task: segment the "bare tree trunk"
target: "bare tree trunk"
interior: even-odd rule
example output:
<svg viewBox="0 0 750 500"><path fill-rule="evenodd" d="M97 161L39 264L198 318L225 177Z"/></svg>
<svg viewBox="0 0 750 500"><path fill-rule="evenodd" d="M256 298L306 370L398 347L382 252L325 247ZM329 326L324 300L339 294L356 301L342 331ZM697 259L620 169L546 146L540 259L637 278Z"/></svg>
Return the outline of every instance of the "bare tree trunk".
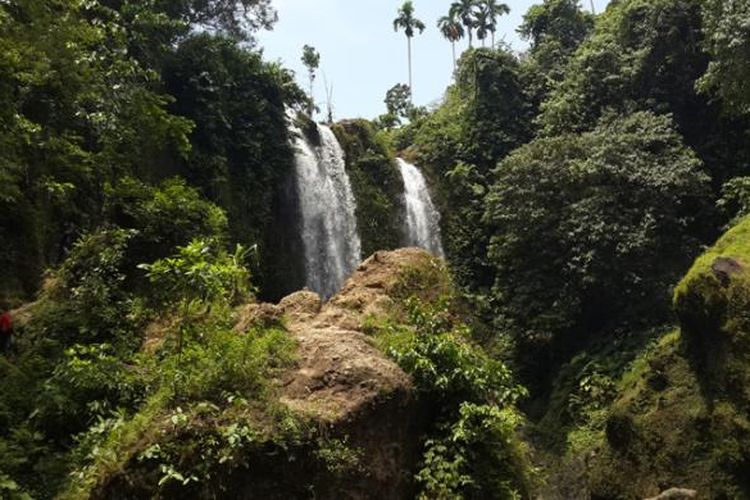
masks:
<svg viewBox="0 0 750 500"><path fill-rule="evenodd" d="M495 32L494 29L491 33L492 48L493 50L496 48L495 37Z"/></svg>
<svg viewBox="0 0 750 500"><path fill-rule="evenodd" d="M473 35L472 30L469 26L468 30L468 34L469 46L470 49L473 48Z"/></svg>
<svg viewBox="0 0 750 500"><path fill-rule="evenodd" d="M309 76L310 84L310 89L309 98L310 96L309 115L310 119L314 118L313 117L315 105L314 104L314 98L313 94L314 86L314 77L312 72L311 71Z"/></svg>

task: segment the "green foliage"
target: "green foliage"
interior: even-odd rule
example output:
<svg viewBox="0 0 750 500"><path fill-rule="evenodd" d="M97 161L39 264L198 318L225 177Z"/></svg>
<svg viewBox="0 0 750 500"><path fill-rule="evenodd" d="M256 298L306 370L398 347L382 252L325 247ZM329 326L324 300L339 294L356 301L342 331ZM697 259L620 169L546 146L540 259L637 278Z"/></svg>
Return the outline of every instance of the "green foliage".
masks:
<svg viewBox="0 0 750 500"><path fill-rule="evenodd" d="M510 13L510 7L504 3L498 3L497 0L477 0L477 6L478 8L475 14L475 26L477 30L477 36L482 42L484 47L486 36L491 33L492 37L491 42L491 48L495 49L495 34L497 30L497 18Z"/></svg>
<svg viewBox="0 0 750 500"><path fill-rule="evenodd" d="M725 183L722 189L722 196L717 202L717 206L722 214L723 218L730 221L728 225L725 229L728 229L737 224L741 219L750 214L750 177L736 177Z"/></svg>
<svg viewBox="0 0 750 500"><path fill-rule="evenodd" d="M196 194L181 183L169 182L163 191L156 190L129 206L132 226L141 226L144 230L111 228L87 235L76 244L61 268L52 274L41 298L33 307L31 320L24 324L16 367L3 375L7 391L0 399L0 414L4 414L9 430L0 436L0 457L7 466L3 469L28 491L47 498L57 491L70 466L69 454L77 434L82 449L97 449L96 432L103 438L113 425L143 404L155 386L168 385L182 393L219 394L222 386L228 391L262 384L244 363L249 360L257 366L266 347L246 348L226 340L208 355L196 356L196 341L208 332L198 328L195 307L188 308L191 314L190 321L176 324L180 336L189 336L191 343L182 355L199 369L193 373L178 363L180 355L141 359L134 353L143 341L142 326L150 314L144 306L150 296L162 297L170 291L172 300L188 304L191 297L213 302L213 310L227 311L222 302L246 288L247 272L241 267L242 255L230 256L214 247L198 243L188 246L179 257L158 261L149 268L166 288L152 291L144 287L132 288L129 278L136 272L133 251L158 232L162 209L174 214L177 225L166 237L183 238L181 231L200 231L203 226L224 223L223 213L213 205L200 201ZM190 200L215 216L213 220L197 222L198 228L179 221L188 220L194 207L186 203L182 215L170 203ZM272 350L274 363L285 363L282 348ZM28 437L33 435L33 449ZM172 193L177 199L166 199Z"/></svg>
<svg viewBox="0 0 750 500"><path fill-rule="evenodd" d="M429 397L454 403L464 401L478 402L489 401L502 406L513 404L523 390L512 384L512 375L504 364L489 357L479 348L471 344L468 330L464 325L453 329L447 313L447 303L438 301L434 308L412 297L406 304L410 323L417 329L417 334L406 341L402 338L386 351L413 379L419 390L429 393ZM384 346L389 345L386 339Z"/></svg>
<svg viewBox="0 0 750 500"><path fill-rule="evenodd" d="M223 210L203 198L197 190L188 186L184 180L177 178L167 179L156 188L131 177L119 179L115 184L105 186L105 208L108 220L120 227L135 230L129 251L132 266L144 262L151 262L169 255L176 247L185 245L195 238L214 238L221 242L227 238L228 224L227 218Z"/></svg>
<svg viewBox="0 0 750 500"><path fill-rule="evenodd" d="M178 304L197 302L204 304L210 304L215 302L230 303L245 297L249 290L249 272L243 265L247 251L239 245L232 256L217 248L215 241L196 239L186 246L178 248L175 256L163 259L150 264L142 265L154 287L167 303Z"/></svg>
<svg viewBox="0 0 750 500"><path fill-rule="evenodd" d="M496 406L461 403L458 420L446 427L442 438L427 441L422 468L416 477L422 488L418 498L423 500L432 499L491 498L515 500L526 497L529 493L526 481L526 471L522 468L524 451L515 437L515 430L521 422L517 413L509 409L501 409Z"/></svg>
<svg viewBox="0 0 750 500"><path fill-rule="evenodd" d="M79 343L122 342L127 344L137 339L129 338L135 326L134 318L131 313L136 305L133 297L124 287L126 282L125 265L128 245L134 234L132 230L110 229L90 234L78 241L63 265L53 276L49 285L45 290L33 323L29 325L30 335L53 339L67 345Z"/></svg>
<svg viewBox="0 0 750 500"><path fill-rule="evenodd" d="M704 162L714 181L714 188L718 190L725 181L743 171L749 161L750 156L744 131L748 128L746 120L726 118L718 105L696 91L696 84L708 68L709 56L703 49L701 0L624 0L614 4L597 19L595 31L578 49L565 70L565 77L541 106L542 113L538 120L546 135L590 130L609 109L623 114L645 109L658 114L672 113L678 129Z"/></svg>
<svg viewBox="0 0 750 500"><path fill-rule="evenodd" d="M478 0L459 0L452 3L450 7L449 14L450 16L460 20L465 28L469 38L469 46L472 47L475 24L475 14L478 4Z"/></svg>
<svg viewBox="0 0 750 500"><path fill-rule="evenodd" d="M656 324L668 317L668 292L698 245L693 235L706 199L707 179L697 158L674 131L669 118L639 113L626 117L607 117L590 133L537 140L511 154L496 170L496 180L488 196L486 218L493 235L490 256L498 274L493 294L498 308L498 322L525 345L520 346L524 366L543 372L549 367L538 366L539 355L553 361L579 348L600 331L621 322Z"/></svg>
<svg viewBox="0 0 750 500"><path fill-rule="evenodd" d="M315 107L313 89L313 85L316 75L316 71L319 67L320 63L320 55L313 46L305 45L303 48L303 54L301 60L303 64L307 69L310 83L309 104L308 116L312 118Z"/></svg>
<svg viewBox="0 0 750 500"><path fill-rule="evenodd" d="M408 0L403 3L403 4L398 11L398 17L393 22L393 26L395 31L402 29L404 30L405 34L408 38L412 38L415 34L415 30L418 30L421 34L427 28L422 21L414 17L414 6L412 1Z"/></svg>
<svg viewBox="0 0 750 500"><path fill-rule="evenodd" d="M453 44L462 39L465 34L464 26L457 19L455 14L449 13L449 15L441 17L438 21L438 27L440 30L442 35Z"/></svg>
<svg viewBox="0 0 750 500"><path fill-rule="evenodd" d="M384 101L389 115L396 117L397 123L400 123L400 119L409 117L409 114L412 107L412 99L411 90L408 85L402 84L398 84L387 91L386 96Z"/></svg>
<svg viewBox="0 0 750 500"><path fill-rule="evenodd" d="M129 243L135 232L121 229L108 229L86 236L77 243L64 265L51 276L40 299L31 309L32 319L18 326L19 341L9 361L0 356L0 373L4 387L0 399L0 414L4 424L0 439L0 460L4 473L9 474L20 487L20 492L27 492L35 497L48 498L59 488L69 470L66 454L72 444L72 437L84 430L98 418L121 405L132 405L139 400L141 390L122 361L140 342L138 331L143 321L138 300L126 288L125 262Z"/></svg>
<svg viewBox="0 0 750 500"><path fill-rule="evenodd" d="M318 448L315 452L316 457L323 462L327 470L335 476L342 476L360 470L361 466L362 455L361 450L351 448L344 439L320 439L318 443Z"/></svg>
<svg viewBox="0 0 750 500"><path fill-rule="evenodd" d="M582 9L578 0L546 0L542 3L532 6L524 16L524 20L518 31L523 38L531 42L529 56L523 63L526 92L530 95L533 103L537 108L546 99L553 88L564 79L566 65L571 55L593 30L594 16Z"/></svg>
<svg viewBox="0 0 750 500"><path fill-rule="evenodd" d="M728 113L750 113L750 93L746 83L750 75L747 66L747 56L750 51L750 26L748 22L750 15L750 7L745 2L735 1L709 0L703 3L705 44L706 49L712 58L706 74L699 82L700 89L716 94L725 101Z"/></svg>
<svg viewBox="0 0 750 500"><path fill-rule="evenodd" d="M258 286L272 296L283 294L285 281L294 290L294 266L288 263L300 261L286 242L300 241L293 222L283 219L284 208L291 203L286 194L293 167L293 151L287 128L286 107L305 102L305 95L295 83L292 74L276 64L264 63L259 53L244 50L231 40L198 33L182 42L165 64L164 77L166 86L176 99L173 111L195 122L196 126L190 138L193 148L191 156L178 170L189 184L198 187L201 193L225 210L228 218L231 240L248 247L258 244L261 265L254 270Z"/></svg>
<svg viewBox="0 0 750 500"><path fill-rule="evenodd" d="M148 389L142 405L132 414L117 414L93 427L80 440L81 446L76 450L77 474L63 497L76 498L94 494L117 474L136 474L150 482L145 488L149 495L157 491L167 496L219 490L225 486L222 482L231 471L246 466L250 450L260 450L289 419L270 404L271 380L292 363L294 358L294 344L286 332L274 329L238 333L221 317L226 317L227 309L221 309L196 320L192 341L178 354L167 343L158 356L136 356L137 373ZM145 487L123 484L123 488ZM277 444L285 439L280 433Z"/></svg>
<svg viewBox="0 0 750 500"><path fill-rule="evenodd" d="M593 15L581 9L579 0L545 0L542 4L532 5L523 17L523 24L517 29L520 35L532 43L532 54L541 51L544 44L553 40L566 50L573 50L585 39L593 27Z"/></svg>
<svg viewBox="0 0 750 500"><path fill-rule="evenodd" d="M488 172L505 156L528 139L531 128L529 109L521 85L519 64L512 54L500 51L476 50L467 52L460 60L456 85L449 88L444 102L436 111L406 128L402 133L413 135L415 161L434 177L437 195L436 201L442 215L441 227L445 249L458 283L475 291L488 289L493 281L492 270L486 259L489 234L482 221L483 201L489 183Z"/></svg>
<svg viewBox="0 0 750 500"><path fill-rule="evenodd" d="M149 0L153 10L179 20L187 25L200 25L238 40L252 41L252 33L262 29L271 29L277 20L277 14L269 0Z"/></svg>
<svg viewBox="0 0 750 500"><path fill-rule="evenodd" d="M303 48L303 55L301 60L311 74L311 79L314 79L314 71L318 69L320 62L320 55L313 46L305 45Z"/></svg>
<svg viewBox="0 0 750 500"><path fill-rule="evenodd" d="M222 329L215 331L193 331L194 342L188 343L181 357L172 357L160 363L161 369L157 372L162 386L171 386L173 402L210 401L220 404L228 395L237 394L247 398L251 395L258 398L269 396L263 392L268 390L271 375L290 365L294 359L294 343L286 332L278 329L256 330L240 335L230 329Z"/></svg>
<svg viewBox="0 0 750 500"><path fill-rule="evenodd" d="M368 256L379 250L390 250L400 247L403 240L403 222L405 215L405 208L403 204L403 180L387 146L377 135L372 125L364 120L342 122L334 125L332 129L345 152L347 171L357 203L356 214L363 255Z"/></svg>
<svg viewBox="0 0 750 500"><path fill-rule="evenodd" d="M491 358L478 346L471 342L469 328L460 322L452 312L453 305L449 296L431 297L427 302L419 299L425 292L417 287L415 294L405 300L394 318L402 318L400 322L392 320L373 326L377 344L411 376L421 396L433 406L436 424L426 441L421 467L415 478L420 486L419 498L519 498L528 494L530 472L525 453L515 434L521 420L513 405L526 393L523 388L514 384L511 372L503 363ZM406 271L402 287L417 282L415 272ZM429 272L424 284L434 282L434 275Z"/></svg>
<svg viewBox="0 0 750 500"><path fill-rule="evenodd" d="M155 75L127 53L126 20L96 3L34 1L0 6L0 38L2 77L0 82L2 166L0 170L4 184L0 223L0 236L6 243L0 255L0 267L14 270L1 286L11 293L29 296L38 288L43 267L58 263L79 230L92 228L99 210L103 180L137 164L143 166L151 155L181 155L188 147L186 136L190 124L165 112L169 99L154 88ZM146 157L134 155L133 151L140 151Z"/></svg>
<svg viewBox="0 0 750 500"><path fill-rule="evenodd" d="M745 410L703 391L702 378L710 373L703 370L694 371L682 346L680 330L665 334L640 354L617 380L615 397L603 413L591 413L589 419L580 423L568 436L570 447L559 464L560 476L555 478L555 487L564 490L574 483L576 489L567 489L569 496L592 495L614 497L640 497L662 488L664 484L677 484L703 492L709 497L743 498L748 492L744 471L750 434ZM575 457L588 457L585 476L575 478Z"/></svg>

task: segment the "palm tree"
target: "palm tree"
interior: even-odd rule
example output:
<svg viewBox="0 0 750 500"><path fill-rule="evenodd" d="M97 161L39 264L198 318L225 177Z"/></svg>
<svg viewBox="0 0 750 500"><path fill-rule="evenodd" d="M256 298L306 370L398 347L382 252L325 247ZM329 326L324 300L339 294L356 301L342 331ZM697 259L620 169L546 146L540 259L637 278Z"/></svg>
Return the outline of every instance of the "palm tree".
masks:
<svg viewBox="0 0 750 500"><path fill-rule="evenodd" d="M451 42L452 48L454 72L456 68L456 55L455 44L463 37L465 33L463 25L452 15L450 15L441 17L438 21L438 27L445 38Z"/></svg>
<svg viewBox="0 0 750 500"><path fill-rule="evenodd" d="M490 18L489 13L485 7L485 5L480 5L480 8L476 11L474 15L474 25L476 29L477 38L482 41L482 47L485 47L485 41L490 31Z"/></svg>
<svg viewBox="0 0 750 500"><path fill-rule="evenodd" d="M468 34L469 46L471 48L473 44L473 29L475 26L475 15L478 4L478 0L458 0L451 5L449 12L450 15L460 20L465 27Z"/></svg>
<svg viewBox="0 0 750 500"><path fill-rule="evenodd" d="M425 24L420 20L414 17L414 8L412 0L407 0L398 11L398 17L393 21L394 31L398 31L399 29L403 29L407 38L408 50L409 82L409 87L412 91L413 96L412 77L412 64L411 41L417 29L421 34L426 28Z"/></svg>
<svg viewBox="0 0 750 500"><path fill-rule="evenodd" d="M483 0L480 10L484 11L486 18L486 28L491 32L492 40L492 48L495 48L495 35L497 27L497 18L510 13L510 9L506 3L497 3L497 0Z"/></svg>

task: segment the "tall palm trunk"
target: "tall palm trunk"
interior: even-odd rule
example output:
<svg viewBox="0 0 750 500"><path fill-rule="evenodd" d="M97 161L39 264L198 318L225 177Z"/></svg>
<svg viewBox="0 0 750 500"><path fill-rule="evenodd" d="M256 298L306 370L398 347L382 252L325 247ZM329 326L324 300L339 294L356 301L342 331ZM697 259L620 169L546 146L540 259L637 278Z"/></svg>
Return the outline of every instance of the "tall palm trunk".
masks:
<svg viewBox="0 0 750 500"><path fill-rule="evenodd" d="M409 79L410 99L413 103L413 92L412 69L412 62L411 41L411 37L407 36L408 52L408 63Z"/></svg>
<svg viewBox="0 0 750 500"><path fill-rule="evenodd" d="M496 48L495 39L495 32L494 29L491 33L491 38L492 44L491 48L494 49Z"/></svg>
<svg viewBox="0 0 750 500"><path fill-rule="evenodd" d="M455 40L452 40L451 42L452 48L453 65L454 75L455 73L457 68L456 63L456 45Z"/></svg>
<svg viewBox="0 0 750 500"><path fill-rule="evenodd" d="M473 35L471 27L469 25L467 32L468 30L469 49L473 48Z"/></svg>

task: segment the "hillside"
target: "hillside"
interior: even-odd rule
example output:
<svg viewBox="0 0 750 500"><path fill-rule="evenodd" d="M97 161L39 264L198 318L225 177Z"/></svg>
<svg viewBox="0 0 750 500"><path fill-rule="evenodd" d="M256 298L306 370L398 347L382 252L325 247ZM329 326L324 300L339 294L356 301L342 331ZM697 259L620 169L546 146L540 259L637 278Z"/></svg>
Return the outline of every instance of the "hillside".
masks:
<svg viewBox="0 0 750 500"><path fill-rule="evenodd" d="M271 0L0 0L0 498L12 500L170 498L417 499L750 499L750 320L750 2L743 0L518 0L466 0L296 4ZM383 114L350 118L376 103ZM438 82L441 96L423 94Z"/></svg>

